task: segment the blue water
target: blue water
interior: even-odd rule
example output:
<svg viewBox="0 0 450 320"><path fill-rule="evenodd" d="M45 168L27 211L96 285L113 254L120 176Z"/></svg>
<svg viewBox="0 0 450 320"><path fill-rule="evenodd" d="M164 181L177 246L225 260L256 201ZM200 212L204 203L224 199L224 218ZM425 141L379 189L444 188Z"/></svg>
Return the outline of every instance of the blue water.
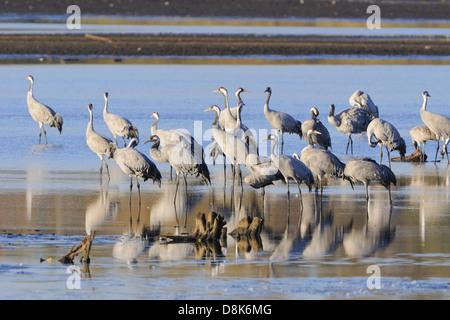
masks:
<svg viewBox="0 0 450 320"><path fill-rule="evenodd" d="M421 93L426 90L430 93L429 110L449 116L450 92L442 84L447 83L450 66L416 66L313 65L261 66L227 65L216 65L9 65L0 67L0 97L2 97L0 125L4 143L0 158L3 169L21 169L37 163L47 169L81 170L97 168L97 160L85 143L85 132L88 119L87 104L92 103L94 107L94 128L100 133L111 136L102 118L103 94L106 90L110 94L109 107L111 112L123 115L139 128L143 142L150 136L151 114L155 111L160 113L159 128L185 128L207 147L210 143L208 131L214 118L214 113L202 111L215 103L223 108L223 96L211 92L221 86L228 88L230 105L235 106L234 90L241 86L250 92L242 94L245 104L242 114L243 122L257 132L261 142L270 132L271 128L263 113L263 107L266 99L265 88L270 86L273 91L270 107L276 110L285 111L301 121L310 118L309 109L314 106L320 111L319 118L331 132L333 153L344 157L347 138L328 123L327 118L330 104L334 103L338 111L349 107L348 98L357 88L367 92L378 106L381 118L390 122L397 128L407 143L407 155L413 152L408 130L422 123L419 112L422 102ZM30 83L25 79L30 73L35 77L34 97L50 106L64 117L63 131L61 135L53 128L47 128L49 144L48 152L39 152L38 141L39 128L28 113L25 96ZM379 156L379 148L369 148L365 135L358 135L354 142L355 155ZM296 136L285 135L285 153L298 152L307 144ZM139 150L147 153L150 145L139 145ZM429 142L429 148L433 148L434 144Z"/></svg>

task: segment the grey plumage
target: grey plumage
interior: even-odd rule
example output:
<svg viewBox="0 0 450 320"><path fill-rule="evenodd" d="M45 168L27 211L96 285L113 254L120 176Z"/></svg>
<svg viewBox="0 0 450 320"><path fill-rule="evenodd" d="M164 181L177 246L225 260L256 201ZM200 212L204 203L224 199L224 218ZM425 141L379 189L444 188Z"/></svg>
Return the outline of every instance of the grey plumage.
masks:
<svg viewBox="0 0 450 320"><path fill-rule="evenodd" d="M101 161L100 172L100 178L102 177L103 163L105 163L108 175L108 179L110 177L108 165L104 158L105 154L109 158L111 158L115 149L114 144L112 140L98 133L94 130L93 123L93 107L90 103L88 107L89 115L89 120L86 131L86 142L89 147L93 152L97 154Z"/></svg>
<svg viewBox="0 0 450 320"><path fill-rule="evenodd" d="M124 142L124 146L126 146L125 138L130 139L134 138L139 142L139 132L137 128L127 119L119 115L110 113L108 111L108 92L105 92L104 95L105 102L103 112L103 118L109 129L113 135L117 145L117 136L121 136Z"/></svg>
<svg viewBox="0 0 450 320"><path fill-rule="evenodd" d="M269 102L272 92L270 87L266 87L268 88L264 91L268 93L268 95L264 107L264 113L268 121L274 130L281 134L281 154L283 154L283 146L284 144L283 135L285 132L291 134L298 134L301 140L302 137L301 122L295 119L290 115L283 112L276 111L269 108Z"/></svg>
<svg viewBox="0 0 450 320"><path fill-rule="evenodd" d="M436 136L427 126L416 126L412 128L411 128L409 132L412 140L413 145L416 151L420 151L420 161L424 162L425 160L425 148L427 141L434 140L438 142L439 139Z"/></svg>
<svg viewBox="0 0 450 320"><path fill-rule="evenodd" d="M319 146L314 146L311 140L308 145L308 146L303 149L300 156L294 152L293 157L303 162L318 178L318 182L320 187L320 191L323 192L323 179L326 175L334 179L341 179L349 181L352 186L352 181L344 174L345 164L341 162L339 158L329 151ZM306 137L314 133L314 129L309 129L306 135ZM316 134L321 134L316 132Z"/></svg>
<svg viewBox="0 0 450 320"><path fill-rule="evenodd" d="M213 105L213 106L203 111L215 111L215 119L211 129L213 137L215 141L218 145L220 149L230 161L233 169L236 164L238 167L238 173L240 181L242 182L241 172L240 165L243 164L245 165L246 158L249 153L254 153L248 146L244 141L234 135L220 129L218 122L219 120L220 109L217 105ZM233 170L233 179L234 177L234 168Z"/></svg>
<svg viewBox="0 0 450 320"><path fill-rule="evenodd" d="M350 96L349 101L350 105L356 108L360 108L366 110L373 118L377 118L379 117L379 113L378 108L372 100L368 94L360 90L357 90Z"/></svg>
<svg viewBox="0 0 450 320"><path fill-rule="evenodd" d="M388 122L379 118L376 118L370 122L367 128L367 133L369 146L374 147L378 144L380 147L380 165L382 162L382 146L384 145L387 151L389 163L389 167L391 167L390 162L390 151L395 150L399 152L401 158L404 158L406 151L406 144L404 140L400 135L396 128ZM373 143L372 138L376 140Z"/></svg>
<svg viewBox="0 0 450 320"><path fill-rule="evenodd" d="M312 143L322 147L326 149L331 148L331 138L328 129L324 125L318 118L319 112L317 108L314 107L310 109L311 114L311 118L303 122L301 126L302 130L302 135L308 142L312 141ZM308 136L308 130L313 129L312 133ZM315 132L319 132L320 134L316 133Z"/></svg>
<svg viewBox="0 0 450 320"><path fill-rule="evenodd" d="M270 158L274 164L279 170L283 176L285 181L287 185L287 190L288 196L290 192L289 189L289 178L295 181L298 187L299 195L301 202L301 194L300 185L303 181L307 185L310 192L315 180L311 171L304 163L297 159L291 156L285 155L275 155L274 150L278 143L278 139L274 134L270 134L267 139L272 141L271 154Z"/></svg>
<svg viewBox="0 0 450 320"><path fill-rule="evenodd" d="M45 128L44 124L57 128L61 135L63 124L63 119L60 114L55 112L53 109L48 106L41 103L35 99L33 93L34 79L30 74L27 78L30 82L30 86L27 95L27 103L29 112L33 119L38 123L40 128L39 139L39 145L41 141L42 132L44 132L45 140L47 145L47 137Z"/></svg>
<svg viewBox="0 0 450 320"><path fill-rule="evenodd" d="M140 187L139 183L138 178L144 181L150 179L157 183L160 188L161 184L161 174L157 167L150 159L140 152L134 148L138 142L134 137L129 143L128 147L120 148L116 147L113 153L113 158L118 165L124 173L130 176L130 189L132 184L132 177L135 176L138 187Z"/></svg>
<svg viewBox="0 0 450 320"><path fill-rule="evenodd" d="M155 161L162 162L169 162L176 172L177 181L174 201L175 203L179 184L179 175L181 174L184 180L185 188L187 194L187 183L186 178L188 174L195 175L196 177L200 176L204 180L206 184L210 184L210 174L206 163L200 159L189 149L184 146L182 139L177 144L167 145L159 150L160 144L159 136L153 135L143 144L150 142L155 142L150 150L150 154Z"/></svg>
<svg viewBox="0 0 450 320"><path fill-rule="evenodd" d="M335 105L331 104L330 108L330 112L328 116L328 122L333 126L339 131L343 133L348 135L348 143L347 141L346 155L348 152L349 144L351 147L351 153L353 156L353 141L351 137L352 134L357 134L368 131L366 130L371 120L369 113L365 110L360 108L356 108L352 107L344 110L335 115Z"/></svg>
<svg viewBox="0 0 450 320"><path fill-rule="evenodd" d="M450 139L450 120L448 117L438 114L430 112L426 110L427 100L428 97L431 97L426 90L423 94L423 102L422 106L420 110L420 114L421 118L424 123L436 136L438 140L435 158L435 163L436 163L439 146L439 139L444 140L444 146L442 152L446 152L448 163L450 164L447 147Z"/></svg>
<svg viewBox="0 0 450 320"><path fill-rule="evenodd" d="M362 158L352 159L345 165L344 174L350 178L354 183L358 182L362 182L364 184L366 192L366 200L369 200L369 196L368 189L369 185L375 183L380 184L387 189L388 189L390 202L392 203L390 188L390 184L396 185L397 181L395 175L390 168L384 165L377 164L374 160L369 158L363 157Z"/></svg>
<svg viewBox="0 0 450 320"><path fill-rule="evenodd" d="M273 185L273 182L279 180L283 179L283 176L279 170L275 165L272 160L268 157L262 156L252 153L247 156L245 165L250 172L251 173L244 178L244 182L252 187L256 189L261 189L261 192L264 196L266 186Z"/></svg>

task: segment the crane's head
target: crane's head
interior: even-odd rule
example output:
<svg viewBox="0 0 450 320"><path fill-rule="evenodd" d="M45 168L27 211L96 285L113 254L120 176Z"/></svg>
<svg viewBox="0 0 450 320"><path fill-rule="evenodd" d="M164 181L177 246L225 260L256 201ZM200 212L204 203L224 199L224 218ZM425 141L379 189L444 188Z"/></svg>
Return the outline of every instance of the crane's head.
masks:
<svg viewBox="0 0 450 320"><path fill-rule="evenodd" d="M211 106L211 107L204 110L204 112L209 111L215 111L216 113L220 113L220 108L216 105L215 105Z"/></svg>
<svg viewBox="0 0 450 320"><path fill-rule="evenodd" d="M429 91L424 91L422 95L425 97L431 97L428 92Z"/></svg>
<svg viewBox="0 0 450 320"><path fill-rule="evenodd" d="M314 128L310 128L307 132L307 135L308 137L312 135L313 134L320 134L322 133L318 131L313 129Z"/></svg>
<svg viewBox="0 0 450 320"><path fill-rule="evenodd" d="M29 75L26 79L31 81L32 83L34 80L34 79L32 75Z"/></svg>
<svg viewBox="0 0 450 320"><path fill-rule="evenodd" d="M155 117L153 118L159 119L159 114L157 112L153 112L151 116L150 117L150 118Z"/></svg>
<svg viewBox="0 0 450 320"><path fill-rule="evenodd" d="M213 91L213 93L220 93L224 95L227 95L227 90L223 87L222 87L218 88L219 89Z"/></svg>
<svg viewBox="0 0 450 320"><path fill-rule="evenodd" d="M88 110L91 111L92 111L93 107L93 105L91 104L88 105Z"/></svg>
<svg viewBox="0 0 450 320"><path fill-rule="evenodd" d="M296 153L295 153L291 156L294 156L292 157L298 160L300 160L300 156Z"/></svg>
<svg viewBox="0 0 450 320"><path fill-rule="evenodd" d="M267 138L263 140L263 142L266 141L270 140L274 141L278 141L278 139L276 135L274 134L269 134Z"/></svg>
<svg viewBox="0 0 450 320"><path fill-rule="evenodd" d="M310 109L310 111L312 116L313 116L317 117L319 114L319 112L317 108L313 107Z"/></svg>
<svg viewBox="0 0 450 320"><path fill-rule="evenodd" d="M267 87L265 91L263 92L267 92L271 93L271 87Z"/></svg>
<svg viewBox="0 0 450 320"><path fill-rule="evenodd" d="M243 92L249 93L250 92L246 90L240 87L240 88L237 89L235 93L237 95Z"/></svg>
<svg viewBox="0 0 450 320"><path fill-rule="evenodd" d="M104 98L107 99L108 97L108 92L105 92L104 94Z"/></svg>
<svg viewBox="0 0 450 320"><path fill-rule="evenodd" d="M160 138L156 135L152 135L148 140L143 143L145 144L149 142L160 142Z"/></svg>

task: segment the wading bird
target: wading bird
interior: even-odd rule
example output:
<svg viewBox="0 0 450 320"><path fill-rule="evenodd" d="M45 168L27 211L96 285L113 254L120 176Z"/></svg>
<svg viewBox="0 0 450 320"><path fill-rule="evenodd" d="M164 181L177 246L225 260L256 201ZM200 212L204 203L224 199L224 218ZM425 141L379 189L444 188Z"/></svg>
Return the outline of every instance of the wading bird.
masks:
<svg viewBox="0 0 450 320"><path fill-rule="evenodd" d="M187 196L187 183L186 178L188 174L195 175L196 177L201 176L207 185L211 183L210 178L210 174L207 165L186 147L183 144L182 137L178 144L167 145L160 149L160 140L158 136L152 135L144 144L150 142L154 142L154 143L150 150L150 154L155 161L162 162L169 162L176 172L176 188L174 202L175 203L177 195L179 183L179 175L181 174L184 180L185 190Z"/></svg>
<svg viewBox="0 0 450 320"><path fill-rule="evenodd" d="M325 175L329 176L334 179L339 179L348 180L353 187L351 180L344 174L345 164L339 160L339 158L329 151L321 147L315 147L313 144L311 138L309 144L301 152L301 156L295 153L294 152L293 157L301 161L317 176L320 189L321 193L323 192L323 179ZM307 131L306 137L307 137L314 133L320 135L320 132L315 132L312 128ZM316 187L317 190L317 184Z"/></svg>
<svg viewBox="0 0 450 320"><path fill-rule="evenodd" d="M379 113L378 108L374 103L368 94L360 90L356 90L351 96L349 100L350 105L356 108L360 108L366 110L373 118L377 118L379 117Z"/></svg>
<svg viewBox="0 0 450 320"><path fill-rule="evenodd" d="M104 95L105 102L103 112L103 118L109 129L113 135L117 145L117 136L121 136L124 142L124 146L126 146L125 138L131 139L135 138L139 142L139 134L138 129L134 126L132 124L129 120L119 115L110 113L108 111L108 92L105 92Z"/></svg>
<svg viewBox="0 0 450 320"><path fill-rule="evenodd" d="M383 186L389 191L389 200L392 205L392 201L390 187L390 183L396 185L396 177L389 167L382 165L378 164L373 160L369 158L363 157L361 158L353 159L348 162L345 166L344 174L351 179L354 183L358 182L362 182L364 184L366 192L366 199L368 202L369 198L368 188L370 184L375 183L381 184Z"/></svg>
<svg viewBox="0 0 450 320"><path fill-rule="evenodd" d="M328 122L333 126L339 131L343 133L348 135L348 143L347 141L346 155L348 152L349 144L351 147L351 153L353 156L353 141L351 137L352 134L358 134L367 131L367 127L371 120L369 113L366 110L358 108L349 108L342 111L335 115L335 105L331 104L330 108L330 112L328 116Z"/></svg>
<svg viewBox="0 0 450 320"><path fill-rule="evenodd" d="M122 148L118 148L116 143L115 145L115 149L113 153L113 158L123 172L130 177L130 187L129 204L131 208L131 201L133 182L133 177L135 177L138 189L139 209L141 204L140 186L139 179L141 179L145 182L146 180L150 179L157 183L160 188L161 184L161 173L153 162L143 154L134 148L138 144L138 140L136 138L132 138L127 147Z"/></svg>
<svg viewBox="0 0 450 320"><path fill-rule="evenodd" d="M90 149L99 157L101 161L100 172L100 180L102 177L103 163L105 163L108 175L108 179L110 178L108 165L104 158L104 154L110 159L113 155L113 151L114 153L115 146L112 140L96 132L93 127L93 107L90 103L88 107L89 115L89 120L86 131L86 142Z"/></svg>
<svg viewBox="0 0 450 320"><path fill-rule="evenodd" d="M378 144L380 147L380 165L382 162L382 146L384 145L387 151L389 163L389 167L391 167L390 154L390 150L394 150L398 151L402 159L403 159L406 153L406 145L404 139L400 135L396 128L388 122L379 118L376 118L370 122L367 128L367 133L369 146L374 147ZM374 137L375 142L371 141Z"/></svg>
<svg viewBox="0 0 450 320"><path fill-rule="evenodd" d="M301 140L302 137L301 122L295 119L290 115L283 112L276 111L269 108L269 102L272 92L270 87L266 87L268 88L264 91L268 93L268 95L264 107L264 113L268 121L274 130L281 134L281 154L283 154L283 146L284 144L283 135L285 132L291 134L298 134Z"/></svg>
<svg viewBox="0 0 450 320"><path fill-rule="evenodd" d="M221 93L224 97L224 108L222 112L220 112L219 119L219 126L224 130L227 132L233 131L236 126L236 117L232 115L231 111L229 107L228 98L228 94L227 90L223 87L220 87L219 89L212 91L215 93ZM237 108L236 111L237 113Z"/></svg>
<svg viewBox="0 0 450 320"><path fill-rule="evenodd" d="M213 123L211 128L213 137L215 141L219 146L223 153L230 161L232 165L232 169L233 181L235 176L235 165L239 166L238 167L238 176L242 186L242 173L240 167L241 163L245 165L246 158L250 151L252 152L244 141L234 135L220 129L218 122L220 111L219 107L217 105L213 105L213 106L203 111L215 111L215 119Z"/></svg>
<svg viewBox="0 0 450 320"><path fill-rule="evenodd" d="M438 140L435 158L435 163L436 163L438 151L439 151L439 139L441 139L445 142L441 153L445 152L447 156L448 164L450 164L447 147L450 139L450 119L442 115L430 112L426 110L427 100L428 97L431 97L426 90L423 94L423 102L422 106L420 110L420 114L421 118L424 123L436 136Z"/></svg>
<svg viewBox="0 0 450 320"><path fill-rule="evenodd" d="M426 126L416 126L409 130L412 141L415 150L420 152L420 161L423 162L425 161L425 150L426 142L432 140L433 140L438 142L439 140L433 132Z"/></svg>
<svg viewBox="0 0 450 320"><path fill-rule="evenodd" d="M287 185L287 191L288 195L290 194L289 187L289 178L295 181L298 187L299 195L302 204L302 199L300 185L303 181L307 185L310 192L314 183L314 179L313 175L311 171L304 163L297 159L291 156L285 155L280 155L278 156L274 154L274 150L278 143L278 139L275 134L270 134L266 140L271 140L272 142L271 153L270 157L272 161L282 174Z"/></svg>
<svg viewBox="0 0 450 320"><path fill-rule="evenodd" d="M331 138L327 128L323 124L318 118L319 112L317 108L314 107L310 109L311 118L303 122L301 126L302 130L302 136L306 139L308 143L311 141L312 143L327 149L331 146ZM309 129L313 129L310 134L308 136Z"/></svg>
<svg viewBox="0 0 450 320"><path fill-rule="evenodd" d="M33 119L38 123L40 128L39 137L39 145L41 142L42 131L44 132L45 140L45 144L47 144L47 137L45 128L44 124L57 128L61 135L62 132L63 119L59 113L57 113L51 108L41 103L35 99L33 93L34 79L30 74L27 78L30 82L30 86L27 95L27 103L29 112Z"/></svg>

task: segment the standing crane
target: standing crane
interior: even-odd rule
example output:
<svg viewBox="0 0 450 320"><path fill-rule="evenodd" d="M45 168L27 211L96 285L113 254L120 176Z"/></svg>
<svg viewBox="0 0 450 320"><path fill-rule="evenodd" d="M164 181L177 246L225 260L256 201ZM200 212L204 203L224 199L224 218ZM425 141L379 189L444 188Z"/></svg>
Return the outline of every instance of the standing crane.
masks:
<svg viewBox="0 0 450 320"><path fill-rule="evenodd" d="M221 87L218 89L213 91L213 93L221 93L224 97L224 108L219 117L219 126L224 130L227 132L233 131L236 126L236 118L233 116L229 107L228 98L228 94L227 90L223 87Z"/></svg>
<svg viewBox="0 0 450 320"><path fill-rule="evenodd" d="M318 183L320 187L320 192L323 193L323 179L326 174L334 179L339 179L348 180L353 187L351 180L344 174L345 164L341 162L339 158L329 151L321 147L315 147L313 144L312 139L308 139L309 143L302 151L300 156L296 153L293 154L293 157L301 161L316 175L318 179ZM306 137L308 137L314 133L320 135L320 132L315 132L312 128L307 131Z"/></svg>
<svg viewBox="0 0 450 320"><path fill-rule="evenodd" d="M291 156L285 155L275 155L274 150L278 143L278 138L274 134L270 134L266 140L271 140L272 142L271 153L270 157L275 166L277 167L283 176L287 185L287 194L290 195L289 184L289 178L295 181L298 187L299 195L302 204L302 198L300 186L301 182L305 182L309 189L310 192L314 183L314 179L313 175L311 171L304 163L297 159Z"/></svg>
<svg viewBox="0 0 450 320"><path fill-rule="evenodd" d="M48 106L41 103L34 98L33 92L34 80L33 76L29 75L26 79L30 80L30 86L27 95L27 103L29 112L33 119L38 123L40 128L39 137L39 144L41 144L41 140L42 132L44 132L45 140L45 144L47 144L47 137L45 128L44 124L57 128L61 135L63 124L63 119L60 114L55 112L53 109Z"/></svg>
<svg viewBox="0 0 450 320"><path fill-rule="evenodd" d="M314 107L310 109L311 118L303 122L301 126L302 130L302 136L307 139L309 144L309 140L310 140L317 145L327 149L331 146L331 138L328 130L318 118L319 112L317 108ZM309 129L313 129L310 134L308 136Z"/></svg>
<svg viewBox="0 0 450 320"><path fill-rule="evenodd" d="M378 108L374 103L368 94L360 90L356 90L351 96L349 100L350 105L356 108L360 108L365 110L369 113L372 118L377 118L379 117L379 113Z"/></svg>
<svg viewBox="0 0 450 320"><path fill-rule="evenodd" d="M400 135L396 128L388 122L379 118L376 118L370 122L367 128L367 133L369 146L374 147L378 144L380 147L380 165L382 162L382 146L384 145L387 151L389 163L389 167L391 167L390 154L390 150L394 150L398 151L402 159L403 159L406 153L406 145L404 139ZM371 141L374 137L375 142Z"/></svg>
<svg viewBox="0 0 450 320"><path fill-rule="evenodd" d="M113 153L113 158L123 172L130 177L130 185L129 204L131 209L131 201L133 182L133 177L135 177L138 189L139 209L141 204L140 186L139 179L142 179L144 182L150 179L157 183L160 188L161 184L161 173L153 162L143 154L134 148L137 146L138 142L136 138L132 138L127 147L122 148L118 148L116 143L115 145L115 149ZM131 221L131 215L130 217L130 223Z"/></svg>
<svg viewBox="0 0 450 320"><path fill-rule="evenodd" d="M184 146L182 140L177 144L167 145L160 149L159 150L160 140L158 136L152 135L144 144L150 142L154 142L154 143L150 150L150 154L155 161L162 162L167 160L176 172L176 188L174 202L175 203L177 195L179 183L179 174L183 176L186 194L187 196L187 183L186 178L188 174L197 176L201 176L207 185L211 183L209 170L205 162L200 159L189 149Z"/></svg>
<svg viewBox="0 0 450 320"><path fill-rule="evenodd" d="M435 163L436 163L438 151L439 151L439 139L441 139L445 142L441 153L445 152L447 156L448 164L450 164L447 147L450 139L450 120L448 117L438 114L430 112L426 110L427 100L428 97L431 97L426 90L423 94L423 102L422 106L420 110L420 114L421 118L424 123L436 136L438 140L435 158Z"/></svg>
<svg viewBox="0 0 450 320"><path fill-rule="evenodd" d="M269 108L269 102L272 92L271 88L267 87L265 91L268 95L264 107L264 114L274 130L281 134L281 154L283 154L283 149L284 143L283 136L284 132L292 134L298 134L301 140L302 137L301 122L295 119L290 115L286 113L273 110Z"/></svg>
<svg viewBox="0 0 450 320"><path fill-rule="evenodd" d="M241 164L245 164L246 158L248 154L252 152L244 141L234 135L220 129L218 124L220 111L219 107L217 105L213 105L213 106L203 111L215 111L215 119L213 123L211 128L213 137L215 141L219 146L222 151L230 161L232 165L232 171L233 179L234 181L235 171L234 166L237 165L238 167L238 176L242 186L242 173L240 167Z"/></svg>
<svg viewBox="0 0 450 320"><path fill-rule="evenodd" d="M396 177L390 168L384 165L378 164L373 160L366 157L361 158L353 159L349 161L346 165L344 170L344 174L351 179L354 183L358 182L362 182L364 184L366 192L366 199L368 202L369 198L368 188L370 184L375 183L381 184L383 186L389 191L389 200L392 205L392 201L390 187L390 183L396 185Z"/></svg>
<svg viewBox="0 0 450 320"><path fill-rule="evenodd" d="M101 161L100 172L100 179L102 179L103 162L105 165L107 170L108 176L108 180L110 177L108 165L104 158L105 154L110 159L113 155L113 151L114 153L115 146L112 140L96 132L93 127L93 107L90 103L88 107L89 115L89 120L86 131L86 142L90 149L99 157Z"/></svg>
<svg viewBox="0 0 450 320"><path fill-rule="evenodd" d="M124 146L126 146L125 138L131 139L135 138L139 142L139 133L137 128L127 119L119 115L110 113L108 111L108 92L104 92L104 98L105 102L103 112L103 118L109 129L113 135L117 145L117 136L121 136L124 142Z"/></svg>
<svg viewBox="0 0 450 320"><path fill-rule="evenodd" d="M335 115L335 105L331 104L330 108L330 112L328 116L328 122L333 126L339 131L343 133L348 135L348 143L347 141L346 155L348 152L349 144L351 147L351 153L353 157L353 141L351 137L352 134L358 134L367 131L367 127L371 120L369 113L365 110L360 108L356 108L352 107L344 110Z"/></svg>
<svg viewBox="0 0 450 320"><path fill-rule="evenodd" d="M416 126L409 130L412 141L415 150L420 152L420 160L421 162L425 162L425 150L426 142L432 140L439 142L439 140L433 132L426 126Z"/></svg>

